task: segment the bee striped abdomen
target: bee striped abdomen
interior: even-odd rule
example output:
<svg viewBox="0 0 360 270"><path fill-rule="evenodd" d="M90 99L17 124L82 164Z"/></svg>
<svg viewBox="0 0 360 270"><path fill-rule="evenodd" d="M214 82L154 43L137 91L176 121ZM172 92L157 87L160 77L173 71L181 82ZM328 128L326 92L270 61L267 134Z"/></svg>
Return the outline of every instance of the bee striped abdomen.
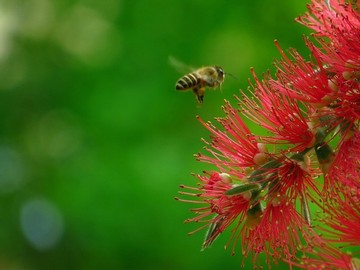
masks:
<svg viewBox="0 0 360 270"><path fill-rule="evenodd" d="M198 79L195 73L189 73L178 80L176 84L176 90L185 90L193 87L198 84Z"/></svg>

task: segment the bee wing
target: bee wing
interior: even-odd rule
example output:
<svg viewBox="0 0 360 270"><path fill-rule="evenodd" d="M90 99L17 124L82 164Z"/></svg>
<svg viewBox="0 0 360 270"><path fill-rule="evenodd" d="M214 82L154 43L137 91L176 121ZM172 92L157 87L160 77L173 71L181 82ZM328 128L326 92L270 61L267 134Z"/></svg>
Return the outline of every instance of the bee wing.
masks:
<svg viewBox="0 0 360 270"><path fill-rule="evenodd" d="M175 68L175 70L179 72L181 74L186 74L191 72L196 69L182 62L176 58L172 56L169 56L168 59L170 65Z"/></svg>

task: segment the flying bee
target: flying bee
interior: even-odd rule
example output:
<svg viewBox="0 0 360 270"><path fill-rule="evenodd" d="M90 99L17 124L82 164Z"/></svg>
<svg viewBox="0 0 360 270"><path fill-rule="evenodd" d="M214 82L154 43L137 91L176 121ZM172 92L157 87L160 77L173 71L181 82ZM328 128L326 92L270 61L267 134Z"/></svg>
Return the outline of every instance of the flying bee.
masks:
<svg viewBox="0 0 360 270"><path fill-rule="evenodd" d="M211 88L215 88L219 86L220 90L225 77L225 74L222 68L218 66L209 66L207 67L203 67L196 70L182 77L177 81L176 86L176 90L183 91L192 90L196 96L198 103L202 104L204 97L205 91L207 87Z"/></svg>

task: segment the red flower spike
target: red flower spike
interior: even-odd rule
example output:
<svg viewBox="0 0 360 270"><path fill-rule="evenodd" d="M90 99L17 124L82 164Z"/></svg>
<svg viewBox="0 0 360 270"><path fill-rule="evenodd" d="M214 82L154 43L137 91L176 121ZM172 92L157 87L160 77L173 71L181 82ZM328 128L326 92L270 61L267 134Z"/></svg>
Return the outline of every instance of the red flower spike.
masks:
<svg viewBox="0 0 360 270"><path fill-rule="evenodd" d="M358 270L360 265L357 265L356 259L352 258L350 254L344 254L338 251L337 249L329 247L324 247L320 251L314 250L308 253L311 257L304 256L300 263L292 263L293 265L303 269L312 270L328 270L326 269L333 270Z"/></svg>
<svg viewBox="0 0 360 270"><path fill-rule="evenodd" d="M338 105L334 110L337 116L347 120L352 123L356 122L356 121L360 120L360 87L359 82L355 80L351 82L351 85L343 85L341 86L339 99Z"/></svg>
<svg viewBox="0 0 360 270"><path fill-rule="evenodd" d="M201 229L212 226L211 234L206 237L203 246L205 248L212 244L216 237L220 234L237 219L239 224L241 223L250 206L249 199L241 195L228 196L224 194L233 187L227 175L220 174L215 172L210 175L198 176L201 183L200 187L196 188L186 187L182 187L189 189L189 192L179 192L183 195L188 195L197 199L193 200L189 200L177 199L182 201L199 204L205 204L205 207L193 208L191 211L198 215L196 217L186 220L186 222L201 222L206 224L191 233L191 234Z"/></svg>
<svg viewBox="0 0 360 270"><path fill-rule="evenodd" d="M276 75L278 79L269 81L269 85L276 91L297 100L312 104L316 108L327 106L332 103L324 97L333 96L333 90L329 85L329 80L328 73L323 66L324 64L317 55L314 55L316 62L314 63L307 61L294 49L289 50L290 59L281 48L276 40L275 44L284 59L278 60L274 63L278 70ZM308 41L307 40L307 44L311 51L312 42Z"/></svg>
<svg viewBox="0 0 360 270"><path fill-rule="evenodd" d="M315 30L314 36L322 40L326 40L326 48L323 47L324 51L321 55L325 56L328 54L328 62L335 70L339 67L345 67L345 63L350 59L359 69L360 66L355 63L359 63L360 59L358 58L360 51L359 37L360 35L360 25L359 2L354 7L346 1L342 0L334 0L330 1L330 7L324 2L326 1L314 0L312 2L308 7L309 13L299 17L296 20L300 23L311 29ZM336 58L330 59L328 52L331 50L337 54L331 54ZM337 61L342 60L344 61L342 65L336 65ZM324 46L324 43L319 44Z"/></svg>
<svg viewBox="0 0 360 270"><path fill-rule="evenodd" d="M310 12L296 19L297 21L316 31L314 35L321 48L318 48L308 42L308 46L314 56L318 59L318 63L326 63L326 67L327 71L333 74L332 80L337 90L335 107L334 110L338 116L349 120L352 122L360 118L360 89L359 85L360 71L360 22L359 5L357 2L353 5L343 0L334 0L329 2L329 6L323 1L313 0L311 5L307 6Z"/></svg>
<svg viewBox="0 0 360 270"><path fill-rule="evenodd" d="M355 190L360 190L360 162L359 164L360 156L360 130L353 131L349 130L341 142L336 153L335 158L330 168L328 173L325 178L324 191L325 189L330 196L336 195L339 190L343 192ZM358 199L360 200L360 196Z"/></svg>
<svg viewBox="0 0 360 270"><path fill-rule="evenodd" d="M238 100L241 106L240 113L227 102L223 108L226 117L216 119L223 129L198 119L211 133L211 141L205 143L209 156L198 154L198 160L212 164L220 171L228 174L215 173L198 176L201 184L194 188L182 186L188 190L179 193L194 198L189 200L178 199L185 202L201 204L201 207L191 209L195 216L186 222L200 222L204 225L192 233L204 228L208 228L202 248L208 247L227 228L232 225L232 236L227 245L231 244L233 253L240 239L244 256L252 254L254 264L258 264L258 254L265 253L268 266L281 260L288 262L292 266L308 269L341 269L360 270L360 260L342 252L339 247L360 246L360 137L359 125L360 117L360 21L359 3L343 0L311 0L308 13L296 20L314 30L314 43L305 37L305 42L311 53L310 60L305 60L294 48L286 52L274 41L283 59L274 62L277 69L276 78L266 74L260 79L252 72L255 82L249 84L252 88L252 97L244 97ZM270 132L270 136L254 136L241 118L241 114ZM322 211L311 226L311 209L308 202L316 204ZM281 148L271 147L276 151L269 153L266 149L266 144L283 144ZM306 158L317 156L315 168ZM322 180L316 181L321 172L324 178L323 190L321 190ZM303 258L296 258L297 252L302 252ZM300 210L296 208L300 200Z"/></svg>
<svg viewBox="0 0 360 270"><path fill-rule="evenodd" d="M244 114L247 118L270 131L274 136L262 136L261 138L264 142L278 144L291 144L295 145L288 151L302 151L312 146L315 142L315 136L313 132L309 127L310 120L304 116L304 112L300 108L296 102L274 88L269 83L272 79L269 74L264 75L264 80L260 82L253 69L250 69L255 80L255 85L251 85L254 90L253 96L257 98L259 103L256 102L252 99L244 96L243 101L239 100Z"/></svg>
<svg viewBox="0 0 360 270"><path fill-rule="evenodd" d="M257 260L257 258L260 253L265 253L268 264L272 261L276 263L280 259L289 261L294 259L296 256L298 246L301 245L301 235L306 238L310 235L306 232L311 230L302 218L294 208L292 204L288 203L287 199L280 198L275 199L274 203L270 202L264 211L260 223L255 227L249 228L245 226L241 232L242 236L241 242L244 256L246 257L249 253L252 253L254 264Z"/></svg>
<svg viewBox="0 0 360 270"><path fill-rule="evenodd" d="M358 259L351 258L350 254L345 254L341 252L338 248L334 248L331 244L330 241L317 234L316 235L312 229L308 230L303 230L302 235L308 244L309 245L305 245L299 246L299 249L303 254L301 258L297 258L293 261L288 261L290 265L309 270L327 269L332 270L359 270L355 266L357 265Z"/></svg>
<svg viewBox="0 0 360 270"><path fill-rule="evenodd" d="M226 118L218 118L217 121L224 127L225 131L221 131L210 123L205 123L200 117L199 120L212 134L211 143L207 143L210 147L205 149L213 155L213 157L208 157L201 154L198 155L199 160L207 162L216 165L220 171L228 171L229 169L236 174L244 168L258 165L253 161L256 154L260 153L261 149L259 149L258 144L254 136L238 114L238 112L227 102L223 108L224 112L228 115ZM241 173L239 179L242 176Z"/></svg>
<svg viewBox="0 0 360 270"><path fill-rule="evenodd" d="M320 173L313 169L307 164L303 161L299 161L288 159L284 159L281 166L278 169L278 179L277 184L272 188L277 192L281 194L287 194L288 197L292 199L302 198L310 189L319 195L321 193L318 187L318 183L314 179Z"/></svg>
<svg viewBox="0 0 360 270"><path fill-rule="evenodd" d="M324 233L324 238L329 239L329 241L336 243L349 244L353 246L360 246L360 210L359 197L355 198L348 196L344 199L340 199L340 196L336 201L331 204L327 205L325 210L328 214L322 221L325 225L331 228L330 230L326 229L323 229Z"/></svg>

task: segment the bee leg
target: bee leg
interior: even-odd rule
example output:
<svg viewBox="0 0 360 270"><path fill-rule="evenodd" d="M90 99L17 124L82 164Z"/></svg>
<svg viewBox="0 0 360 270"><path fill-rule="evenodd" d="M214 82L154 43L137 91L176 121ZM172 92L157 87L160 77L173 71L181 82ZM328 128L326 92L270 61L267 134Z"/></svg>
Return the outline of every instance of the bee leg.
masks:
<svg viewBox="0 0 360 270"><path fill-rule="evenodd" d="M199 104L202 104L203 102L205 90L205 88L194 88L193 91L196 96L196 98Z"/></svg>

